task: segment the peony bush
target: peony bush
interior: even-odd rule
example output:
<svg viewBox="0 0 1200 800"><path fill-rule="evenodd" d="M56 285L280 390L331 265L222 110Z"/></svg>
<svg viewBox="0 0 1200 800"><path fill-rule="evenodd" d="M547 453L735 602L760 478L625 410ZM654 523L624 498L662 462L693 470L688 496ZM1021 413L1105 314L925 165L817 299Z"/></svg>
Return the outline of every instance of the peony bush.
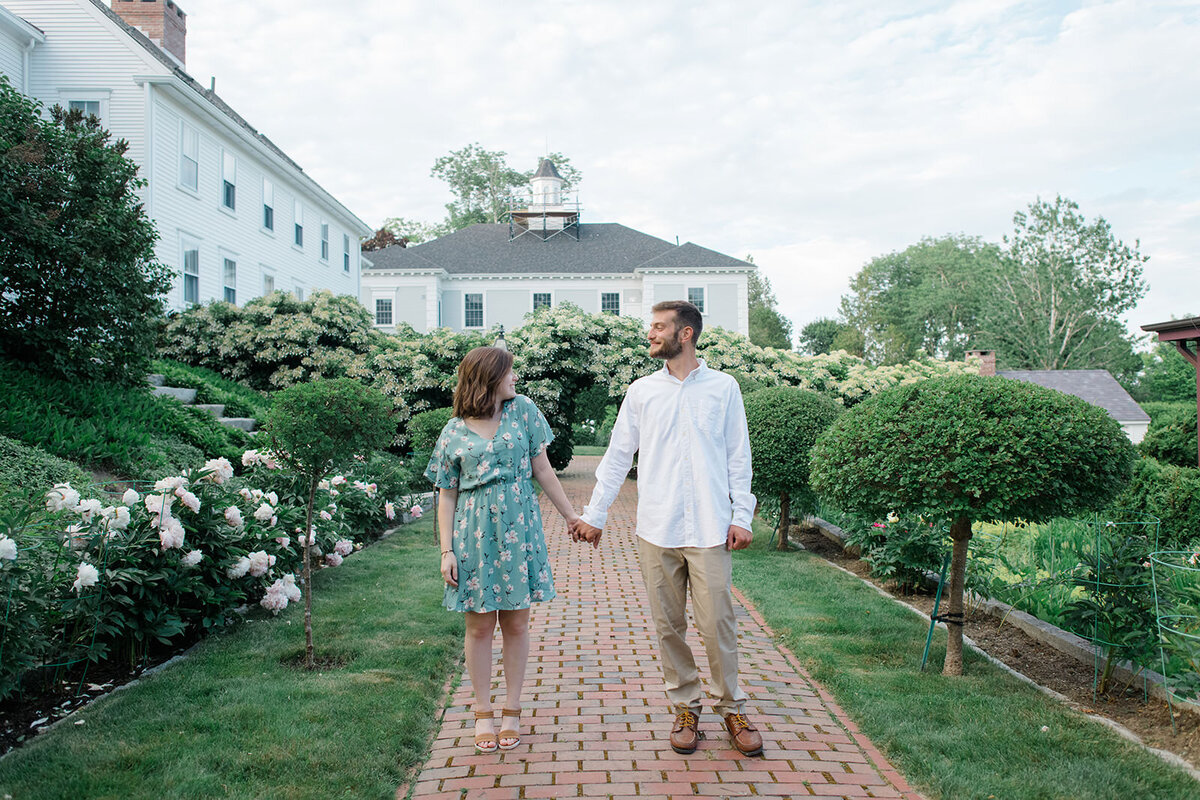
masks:
<svg viewBox="0 0 1200 800"><path fill-rule="evenodd" d="M236 466L225 458L212 459L195 471L168 476L118 494L59 483L45 492L37 509L12 502L0 514L0 588L7 596L7 612L0 620L0 699L18 690L23 679L44 667L120 658L133 666L143 663L156 645L172 646L238 621L251 604L277 614L299 598L302 581L299 576L307 488L268 451L248 450ZM393 457L357 457L348 469L321 482L315 493L312 553L318 568L334 568L360 549L403 509L419 506L407 492L407 469Z"/></svg>

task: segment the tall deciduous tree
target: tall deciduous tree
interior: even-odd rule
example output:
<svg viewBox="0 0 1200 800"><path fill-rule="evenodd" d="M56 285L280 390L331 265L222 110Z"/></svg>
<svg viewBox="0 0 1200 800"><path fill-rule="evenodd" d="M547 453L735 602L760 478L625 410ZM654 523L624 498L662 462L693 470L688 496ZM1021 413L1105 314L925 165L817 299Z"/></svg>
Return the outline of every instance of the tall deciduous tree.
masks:
<svg viewBox="0 0 1200 800"><path fill-rule="evenodd" d="M790 350L792 346L792 323L777 310L777 302L769 278L756 271L749 275L748 282L749 336L752 343L762 347L771 347ZM752 256L747 256L746 260L753 264Z"/></svg>
<svg viewBox="0 0 1200 800"><path fill-rule="evenodd" d="M39 106L22 96L0 75L0 354L62 376L128 382L142 381L153 353L164 293L171 287L171 271L156 261L154 251L157 234L135 190L140 186L136 164L126 157L127 142L113 142L96 118L54 107L48 121L39 114Z"/></svg>
<svg viewBox="0 0 1200 800"><path fill-rule="evenodd" d="M888 389L848 410L814 445L810 484L844 510L878 518L893 512L949 522L953 549L947 603L950 620L962 620L967 555L974 522L1041 521L1104 507L1128 484L1136 453L1118 423L1103 410L1073 396L1029 383L973 374L927 380ZM951 624L943 673L954 676L962 672L962 624Z"/></svg>
<svg viewBox="0 0 1200 800"><path fill-rule="evenodd" d="M446 205L448 216L439 235L477 223L496 223L503 220L508 210L508 198L528 186L534 170L522 171L513 168L506 162L506 152L485 150L477 142L436 159L430 175L446 182L455 199ZM569 159L558 153L552 153L547 156L555 165L564 182L564 190L576 189L582 177L581 172L570 164Z"/></svg>
<svg viewBox="0 0 1200 800"><path fill-rule="evenodd" d="M799 339L799 351L807 355L818 355L831 353L834 348L834 344L840 334L848 325L832 318L819 318L807 324L800 330Z"/></svg>
<svg viewBox="0 0 1200 800"><path fill-rule="evenodd" d="M1132 247L1117 239L1102 216L1089 223L1071 200L1058 195L1052 203L1038 199L1025 211L1014 214L1014 231L1005 238L1006 254L990 275L987 299L981 310L979 344L997 351L999 363L1013 368L1050 369L1107 368L1117 373L1128 370L1133 348L1119 317L1134 308L1147 290L1141 274L1147 258L1139 253L1137 240Z"/></svg>
<svg viewBox="0 0 1200 800"><path fill-rule="evenodd" d="M1151 350L1140 354L1142 369L1128 388L1132 396L1139 402L1172 401L1189 401L1195 399L1195 370L1171 343L1157 342Z"/></svg>
<svg viewBox="0 0 1200 800"><path fill-rule="evenodd" d="M850 293L842 297L841 312L847 323L862 334L865 357L877 363L894 364L924 356L962 359L971 342L986 287L981 279L992 274L999 259L999 248L974 237L946 236L939 238L927 238L903 250L872 259L852 280Z"/></svg>

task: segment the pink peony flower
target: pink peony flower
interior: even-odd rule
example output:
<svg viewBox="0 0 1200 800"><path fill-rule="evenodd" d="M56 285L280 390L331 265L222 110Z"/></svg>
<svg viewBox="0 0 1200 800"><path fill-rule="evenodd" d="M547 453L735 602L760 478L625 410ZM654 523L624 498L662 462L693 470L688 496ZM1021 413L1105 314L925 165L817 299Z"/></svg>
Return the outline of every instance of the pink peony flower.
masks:
<svg viewBox="0 0 1200 800"><path fill-rule="evenodd" d="M343 557L339 554L335 552L333 553L325 554L325 561L328 566L333 567L342 565Z"/></svg>
<svg viewBox="0 0 1200 800"><path fill-rule="evenodd" d="M268 590L260 601L260 605L276 614L285 609L289 602L288 598L280 592Z"/></svg>
<svg viewBox="0 0 1200 800"><path fill-rule="evenodd" d="M413 518L418 519L423 516L423 511L420 505L415 504L409 509L409 513Z"/></svg>
<svg viewBox="0 0 1200 800"><path fill-rule="evenodd" d="M335 544L334 551L341 556L346 556L353 552L354 548L354 544L351 540L342 539Z"/></svg>
<svg viewBox="0 0 1200 800"><path fill-rule="evenodd" d="M386 518L390 520L394 520L395 516L395 507L393 501L387 501L384 505L384 510Z"/></svg>

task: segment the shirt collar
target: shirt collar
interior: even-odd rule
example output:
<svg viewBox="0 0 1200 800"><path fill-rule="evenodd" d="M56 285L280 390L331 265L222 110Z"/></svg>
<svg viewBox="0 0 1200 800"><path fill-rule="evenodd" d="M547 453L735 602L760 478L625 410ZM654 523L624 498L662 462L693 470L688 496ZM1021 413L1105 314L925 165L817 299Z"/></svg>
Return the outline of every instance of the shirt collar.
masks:
<svg viewBox="0 0 1200 800"><path fill-rule="evenodd" d="M698 358L698 367L688 374L683 381L678 381L670 372L665 362L660 371L664 376L676 382L683 383L689 380L700 380L708 369L704 358Z"/></svg>

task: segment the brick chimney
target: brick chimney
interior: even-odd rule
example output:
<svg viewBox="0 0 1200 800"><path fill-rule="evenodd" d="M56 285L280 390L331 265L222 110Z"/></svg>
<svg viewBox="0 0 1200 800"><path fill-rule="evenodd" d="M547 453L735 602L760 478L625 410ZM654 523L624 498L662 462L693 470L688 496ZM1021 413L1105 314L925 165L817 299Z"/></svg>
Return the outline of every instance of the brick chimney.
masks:
<svg viewBox="0 0 1200 800"><path fill-rule="evenodd" d="M167 53L177 59L182 66L185 62L186 14L171 0L112 0L111 8L130 25L136 28Z"/></svg>
<svg viewBox="0 0 1200 800"><path fill-rule="evenodd" d="M979 375L983 376L996 376L996 353L992 350L973 350L965 352L967 360L977 359L980 363Z"/></svg>

